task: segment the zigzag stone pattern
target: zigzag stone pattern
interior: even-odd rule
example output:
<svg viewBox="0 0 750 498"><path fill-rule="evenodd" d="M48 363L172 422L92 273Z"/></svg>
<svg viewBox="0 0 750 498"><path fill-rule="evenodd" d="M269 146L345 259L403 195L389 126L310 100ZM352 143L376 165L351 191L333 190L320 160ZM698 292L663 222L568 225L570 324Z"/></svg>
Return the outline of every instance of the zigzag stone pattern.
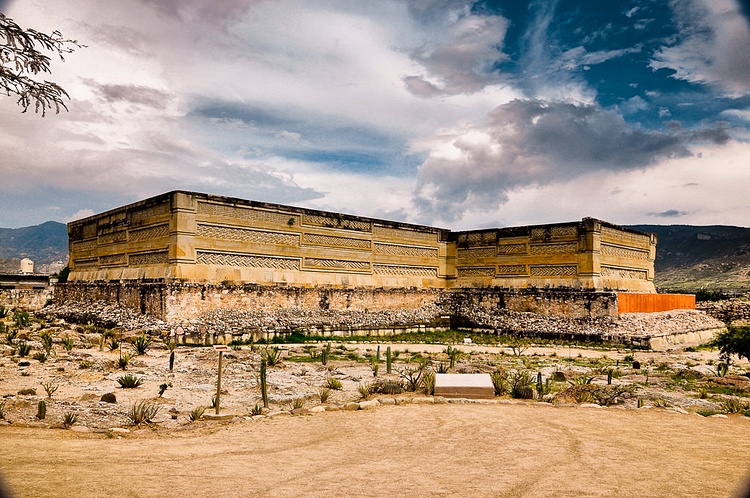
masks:
<svg viewBox="0 0 750 498"><path fill-rule="evenodd" d="M298 234L257 230L246 229L205 224L198 224L196 235L209 238L214 238L263 244L296 246L300 246L300 238Z"/></svg>
<svg viewBox="0 0 750 498"><path fill-rule="evenodd" d="M169 224L164 224L162 225L151 226L141 229L128 231L130 232L128 237L131 242L138 242L146 240L169 236Z"/></svg>
<svg viewBox="0 0 750 498"><path fill-rule="evenodd" d="M279 258L248 254L218 253L197 251L197 263L225 266L250 267L267 268L291 270L299 270L299 260L288 258Z"/></svg>
<svg viewBox="0 0 750 498"><path fill-rule="evenodd" d="M358 249L369 250L371 246L371 241L367 239L362 239L315 234L304 233L303 241L305 245L312 245Z"/></svg>
<svg viewBox="0 0 750 498"><path fill-rule="evenodd" d="M424 247L408 246L389 244L376 243L374 246L374 252L377 254L381 254L397 256L408 256L428 258L437 258L439 254L437 248Z"/></svg>
<svg viewBox="0 0 750 498"><path fill-rule="evenodd" d="M577 276L577 266L571 265L534 265L530 267L530 275L533 276L555 277L564 276Z"/></svg>
<svg viewBox="0 0 750 498"><path fill-rule="evenodd" d="M200 214L230 218L252 222L262 222L283 225L288 225L290 220L290 215L286 214L257 209L228 206L206 202L198 202L197 209L198 214ZM291 219L295 220L298 218L291 215Z"/></svg>
<svg viewBox="0 0 750 498"><path fill-rule="evenodd" d="M370 266L369 262L355 261L312 258L304 258L304 266L310 268L340 269L361 270L370 270Z"/></svg>
<svg viewBox="0 0 750 498"><path fill-rule="evenodd" d="M395 275L414 276L433 277L437 277L437 268L401 266L391 265L385 265L373 264L373 273L383 275Z"/></svg>
<svg viewBox="0 0 750 498"><path fill-rule="evenodd" d="M167 251L158 251L156 252L152 252L133 254L129 254L129 264L132 266L141 266L159 264L167 264L169 259Z"/></svg>

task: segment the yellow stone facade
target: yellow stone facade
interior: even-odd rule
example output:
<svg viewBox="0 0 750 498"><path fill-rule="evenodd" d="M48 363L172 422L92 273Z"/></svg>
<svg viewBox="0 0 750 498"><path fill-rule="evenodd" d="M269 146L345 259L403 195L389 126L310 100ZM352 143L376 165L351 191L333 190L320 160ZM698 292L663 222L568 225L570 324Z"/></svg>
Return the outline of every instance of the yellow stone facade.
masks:
<svg viewBox="0 0 750 498"><path fill-rule="evenodd" d="M165 281L169 282L286 284L307 287L312 286L449 289L454 287L553 288L655 292L653 283L656 237L588 218L578 222L550 225L457 232L443 229L183 191L174 191L68 224L71 281Z"/></svg>

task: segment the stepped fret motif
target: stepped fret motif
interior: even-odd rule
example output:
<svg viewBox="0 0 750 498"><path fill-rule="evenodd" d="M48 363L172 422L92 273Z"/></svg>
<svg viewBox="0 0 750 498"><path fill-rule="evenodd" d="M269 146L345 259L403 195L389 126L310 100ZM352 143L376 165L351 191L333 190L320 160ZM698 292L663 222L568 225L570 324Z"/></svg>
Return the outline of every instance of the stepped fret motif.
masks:
<svg viewBox="0 0 750 498"><path fill-rule="evenodd" d="M207 264L223 266L253 267L278 269L285 270L299 270L299 260L288 258L279 258L248 254L221 253L205 252L198 251L197 256L197 262L201 264Z"/></svg>
<svg viewBox="0 0 750 498"><path fill-rule="evenodd" d="M167 202L147 208L133 211L130 216L130 223L134 224L138 224L152 218L168 214L170 213L170 206Z"/></svg>
<svg viewBox="0 0 750 498"><path fill-rule="evenodd" d="M308 214L306 213L303 218L303 224L310 226L318 226L360 231L367 232L371 232L372 228L371 223L359 220L354 220L343 218L322 215Z"/></svg>
<svg viewBox="0 0 750 498"><path fill-rule="evenodd" d="M127 260L126 256L123 252L122 254L117 254L104 256L100 257L99 264L103 266L123 266L127 264Z"/></svg>
<svg viewBox="0 0 750 498"><path fill-rule="evenodd" d="M154 252L131 254L129 256L129 260L130 266L141 266L159 264L167 264L169 259L167 251L157 251L159 252Z"/></svg>
<svg viewBox="0 0 750 498"><path fill-rule="evenodd" d="M97 239L89 239L91 240L86 240L74 242L73 247L74 245L74 250L79 251L86 251L96 249L97 245Z"/></svg>
<svg viewBox="0 0 750 498"><path fill-rule="evenodd" d="M527 254L527 248L526 244L506 244L497 246L497 253L500 255L504 255Z"/></svg>
<svg viewBox="0 0 750 498"><path fill-rule="evenodd" d="M127 231L120 231L113 233L100 235L98 239L100 245L112 244L117 243L127 242Z"/></svg>
<svg viewBox="0 0 750 498"><path fill-rule="evenodd" d="M87 239L90 238L96 237L97 233L97 223L95 222L91 222L93 223L88 223L84 225L82 230L83 234L83 238Z"/></svg>
<svg viewBox="0 0 750 498"><path fill-rule="evenodd" d="M625 248L608 244L601 244L601 254L605 256L610 256L641 260L649 260L649 251Z"/></svg>
<svg viewBox="0 0 750 498"><path fill-rule="evenodd" d="M562 244L536 244L530 246L530 253L533 255L566 254L572 254L577 252L578 248L578 243L564 243Z"/></svg>
<svg viewBox="0 0 750 498"><path fill-rule="evenodd" d="M493 245L493 247L485 247L465 249L458 249L458 258L463 259L469 259L488 258L496 256L496 249Z"/></svg>
<svg viewBox="0 0 750 498"><path fill-rule="evenodd" d="M345 237L330 236L317 234L309 234L305 233L303 240L304 244L309 245L329 246L345 248L369 250L371 246L370 240Z"/></svg>
<svg viewBox="0 0 750 498"><path fill-rule="evenodd" d="M310 268L340 269L355 270L370 270L370 262L341 260L311 258L304 258L304 266Z"/></svg>
<svg viewBox="0 0 750 498"><path fill-rule="evenodd" d="M605 277L622 279L645 280L648 278L647 272L642 270L618 268L605 266L601 266L601 276Z"/></svg>
<svg viewBox="0 0 750 498"><path fill-rule="evenodd" d="M464 268L457 268L458 277L495 277L495 268L493 267L482 268L482 267L477 268L473 267L468 267Z"/></svg>
<svg viewBox="0 0 750 498"><path fill-rule="evenodd" d="M283 225L288 225L290 220L293 219L295 225L299 223L299 216L290 214L268 211L259 209L229 206L206 202L198 202L197 212L200 214L225 217L226 218L232 218L245 221L267 223Z"/></svg>
<svg viewBox="0 0 750 498"><path fill-rule="evenodd" d="M617 242L629 245L634 245L637 247L650 248L650 237L647 235L625 232L608 227L602 227L601 230L602 240L609 242Z"/></svg>
<svg viewBox="0 0 750 498"><path fill-rule="evenodd" d="M433 243L437 242L437 233L419 232L411 230L401 230L388 227L379 226L375 225L373 229L373 233L377 238L404 240L416 241L426 243Z"/></svg>
<svg viewBox="0 0 750 498"><path fill-rule="evenodd" d="M146 240L155 239L169 236L169 225L165 224L160 225L151 226L141 229L129 231L129 240L132 242L140 242Z"/></svg>
<svg viewBox="0 0 750 498"><path fill-rule="evenodd" d="M94 269L99 268L98 259L94 258L95 259L78 259L74 260L74 269Z"/></svg>
<svg viewBox="0 0 750 498"><path fill-rule="evenodd" d="M376 243L374 247L374 252L377 254L381 254L397 256L409 256L427 258L437 258L439 254L437 248L409 246Z"/></svg>
<svg viewBox="0 0 750 498"><path fill-rule="evenodd" d="M527 272L526 265L499 265L497 271L498 275L525 275Z"/></svg>
<svg viewBox="0 0 750 498"><path fill-rule="evenodd" d="M437 268L388 265L379 265L375 264L373 267L373 273L380 275L393 275L433 277L437 277Z"/></svg>
<svg viewBox="0 0 750 498"><path fill-rule="evenodd" d="M530 267L530 275L533 276L555 277L572 276L577 276L577 266L571 265L535 265Z"/></svg>
<svg viewBox="0 0 750 498"><path fill-rule="evenodd" d="M299 246L299 235L291 233L275 232L237 228L203 224L198 224L196 234L201 237L214 238L264 244L295 246Z"/></svg>

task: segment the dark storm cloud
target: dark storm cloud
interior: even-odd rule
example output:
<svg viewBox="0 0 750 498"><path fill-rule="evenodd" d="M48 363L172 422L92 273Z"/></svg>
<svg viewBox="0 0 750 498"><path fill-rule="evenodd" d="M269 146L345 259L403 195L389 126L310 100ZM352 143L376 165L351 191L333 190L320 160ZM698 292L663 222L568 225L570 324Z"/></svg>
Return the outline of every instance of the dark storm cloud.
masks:
<svg viewBox="0 0 750 498"><path fill-rule="evenodd" d="M653 217L668 218L675 218L684 216L690 214L687 212L674 209L670 209L662 212L648 213L648 215Z"/></svg>
<svg viewBox="0 0 750 498"><path fill-rule="evenodd" d="M509 192L518 188L563 182L595 171L622 171L646 168L663 159L690 156L687 143L694 138L721 143L726 139L726 129L668 132L642 130L631 126L616 112L593 105L562 103L550 103L538 100L516 100L497 108L489 114L486 126L451 138L451 154L434 154L425 161L419 171L415 202L426 218L451 214L449 220L459 219L470 204L492 209L507 201Z"/></svg>
<svg viewBox="0 0 750 498"><path fill-rule="evenodd" d="M170 94L157 89L139 85L98 84L90 80L85 81L101 96L104 101L109 103L120 102L125 102L152 107L158 109L164 109L170 100Z"/></svg>

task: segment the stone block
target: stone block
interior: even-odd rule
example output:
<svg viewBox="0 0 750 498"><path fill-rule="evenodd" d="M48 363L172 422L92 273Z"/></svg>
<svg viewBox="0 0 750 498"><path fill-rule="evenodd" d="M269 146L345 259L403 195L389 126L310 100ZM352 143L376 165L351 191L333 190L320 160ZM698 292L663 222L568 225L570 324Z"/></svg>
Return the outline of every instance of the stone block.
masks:
<svg viewBox="0 0 750 498"><path fill-rule="evenodd" d="M488 399L494 398L494 388L491 378L489 374L436 374L435 379L435 395L447 398Z"/></svg>

